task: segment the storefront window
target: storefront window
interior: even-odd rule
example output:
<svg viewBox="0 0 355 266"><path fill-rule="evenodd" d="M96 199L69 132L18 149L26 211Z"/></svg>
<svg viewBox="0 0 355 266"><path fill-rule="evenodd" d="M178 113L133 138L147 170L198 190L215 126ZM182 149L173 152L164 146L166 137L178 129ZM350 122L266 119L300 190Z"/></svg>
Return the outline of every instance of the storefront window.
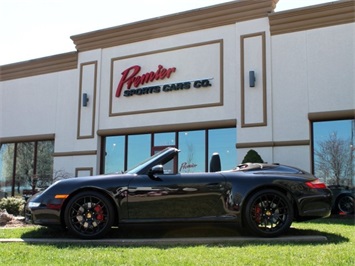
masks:
<svg viewBox="0 0 355 266"><path fill-rule="evenodd" d="M128 169L129 169L133 167L150 156L151 156L151 135L149 134L144 134L140 135L129 135L128 138L128 165L127 163Z"/></svg>
<svg viewBox="0 0 355 266"><path fill-rule="evenodd" d="M205 165L206 160L205 155L206 157L205 151L206 147L205 146L205 131L189 131L179 132L178 137L179 135L179 148L181 151L178 158L178 172L185 173L198 172L202 172L206 171L206 163Z"/></svg>
<svg viewBox="0 0 355 266"><path fill-rule="evenodd" d="M25 190L29 190L48 187L52 183L53 169L53 160L52 155L54 148L54 141L35 141L33 142L7 143L1 145L0 154L0 192L6 192L9 196L22 195Z"/></svg>
<svg viewBox="0 0 355 266"><path fill-rule="evenodd" d="M173 132L169 132L167 133L158 133L154 134L154 146L175 146L176 144L175 137L175 133Z"/></svg>
<svg viewBox="0 0 355 266"><path fill-rule="evenodd" d="M103 159L103 166L102 173L122 172L133 167L148 157L155 153L160 151L166 147L177 147L181 151L178 156L177 160L165 166L166 173L172 173L179 172L183 173L204 172L209 170L209 160L214 152L218 152L221 158L222 170L228 170L236 167L236 128L224 128L220 129L209 129L186 131L157 133L134 135L110 136L105 138L105 156ZM128 139L127 143L124 141Z"/></svg>
<svg viewBox="0 0 355 266"><path fill-rule="evenodd" d="M12 144L2 144L0 150L0 192L5 193L9 195L11 195L13 179L12 176L13 176L14 154L14 148L15 144L11 143Z"/></svg>
<svg viewBox="0 0 355 266"><path fill-rule="evenodd" d="M36 180L31 180L35 182L36 182L37 187L45 188L47 187L52 183L53 179L53 159L52 155L54 151L54 142L52 141L40 141L37 145L36 169L36 177L35 175Z"/></svg>
<svg viewBox="0 0 355 266"><path fill-rule="evenodd" d="M31 179L34 175L34 142L25 142L23 143L19 143L17 144L16 155L16 166L15 179L16 193L21 194L21 189L31 189Z"/></svg>
<svg viewBox="0 0 355 266"><path fill-rule="evenodd" d="M314 172L316 176L320 178L329 185L335 185L354 186L355 164L354 160L355 148L354 136L355 134L355 120L338 120L336 121L331 121L313 122L313 144Z"/></svg>
<svg viewBox="0 0 355 266"><path fill-rule="evenodd" d="M125 137L123 136L115 136L111 137L107 137L106 139L105 148L105 173L119 173L124 172L125 146Z"/></svg>
<svg viewBox="0 0 355 266"><path fill-rule="evenodd" d="M219 153L221 161L221 166L222 170L226 170L233 169L237 165L236 156L236 145L235 147L236 139L236 132L235 128L228 128L224 129L217 129L209 130L208 139L208 148L209 146L208 154L208 158L211 158L212 154L216 152Z"/></svg>

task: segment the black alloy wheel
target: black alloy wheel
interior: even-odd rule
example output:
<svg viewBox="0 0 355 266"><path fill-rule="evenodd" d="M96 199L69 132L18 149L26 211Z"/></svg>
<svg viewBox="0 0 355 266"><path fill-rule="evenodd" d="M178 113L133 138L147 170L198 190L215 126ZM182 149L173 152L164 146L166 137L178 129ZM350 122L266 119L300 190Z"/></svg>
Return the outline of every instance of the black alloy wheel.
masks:
<svg viewBox="0 0 355 266"><path fill-rule="evenodd" d="M246 226L253 235L264 237L275 237L280 235L284 233L289 229L291 224L293 220L293 209L292 205L290 201L285 195L278 191L269 189L271 190L263 190L256 193L249 199L246 206L245 217Z"/></svg>
<svg viewBox="0 0 355 266"><path fill-rule="evenodd" d="M341 196L340 196L337 202L337 206L340 212L341 212L344 214L353 214L354 212L354 198L350 195L343 195Z"/></svg>
<svg viewBox="0 0 355 266"><path fill-rule="evenodd" d="M112 227L114 220L114 210L110 202L106 196L94 191L85 191L76 195L69 201L65 211L65 222L69 231L80 238L87 239L95 239L103 237Z"/></svg>

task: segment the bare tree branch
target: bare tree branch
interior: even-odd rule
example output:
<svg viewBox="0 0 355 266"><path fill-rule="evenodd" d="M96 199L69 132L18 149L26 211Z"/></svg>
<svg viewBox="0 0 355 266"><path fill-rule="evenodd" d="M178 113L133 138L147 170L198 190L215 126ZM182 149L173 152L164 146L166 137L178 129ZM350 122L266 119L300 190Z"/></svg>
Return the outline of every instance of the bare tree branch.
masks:
<svg viewBox="0 0 355 266"><path fill-rule="evenodd" d="M354 150L352 149L351 140L339 139L336 132L330 134L328 139L318 143L318 149L315 149L314 156L315 154L315 170L318 177L323 178L328 184L341 185L350 185L352 180L353 168Z"/></svg>

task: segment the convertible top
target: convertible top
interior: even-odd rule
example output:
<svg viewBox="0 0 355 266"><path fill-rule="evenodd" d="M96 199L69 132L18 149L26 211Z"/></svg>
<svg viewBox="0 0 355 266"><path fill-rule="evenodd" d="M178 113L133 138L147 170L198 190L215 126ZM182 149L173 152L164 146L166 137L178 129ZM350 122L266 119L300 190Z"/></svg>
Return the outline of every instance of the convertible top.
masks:
<svg viewBox="0 0 355 266"><path fill-rule="evenodd" d="M235 168L232 170L237 171L253 171L260 170L276 172L289 173L305 173L305 172L297 168L289 166L283 165L281 165L277 163L272 164L262 163L245 163L239 165Z"/></svg>

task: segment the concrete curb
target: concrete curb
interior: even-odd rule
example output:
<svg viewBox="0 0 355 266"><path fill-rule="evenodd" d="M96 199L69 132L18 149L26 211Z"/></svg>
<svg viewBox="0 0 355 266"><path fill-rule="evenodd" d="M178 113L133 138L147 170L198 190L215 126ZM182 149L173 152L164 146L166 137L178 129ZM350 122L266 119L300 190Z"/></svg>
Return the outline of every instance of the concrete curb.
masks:
<svg viewBox="0 0 355 266"><path fill-rule="evenodd" d="M106 239L88 240L76 239L58 238L54 239L36 238L18 238L0 239L0 243L12 243L16 242L20 243L37 244L61 244L66 243L70 244L91 245L101 245L124 246L156 246L179 245L198 245L211 244L216 245L220 244L227 245L234 245L246 243L280 243L305 243L326 242L329 240L324 236L284 236L286 237L270 238L244 237L208 237L204 238L200 237L194 238L159 238L137 239Z"/></svg>

